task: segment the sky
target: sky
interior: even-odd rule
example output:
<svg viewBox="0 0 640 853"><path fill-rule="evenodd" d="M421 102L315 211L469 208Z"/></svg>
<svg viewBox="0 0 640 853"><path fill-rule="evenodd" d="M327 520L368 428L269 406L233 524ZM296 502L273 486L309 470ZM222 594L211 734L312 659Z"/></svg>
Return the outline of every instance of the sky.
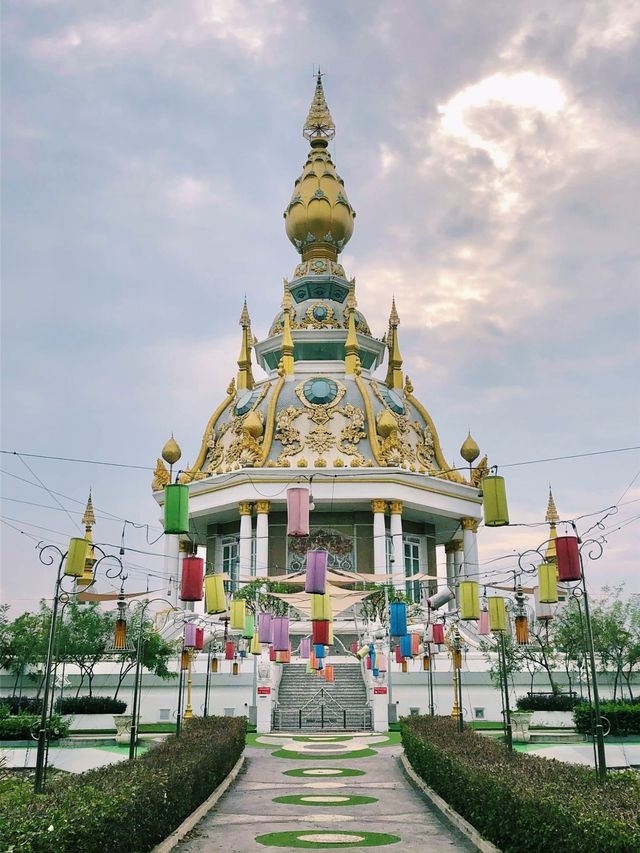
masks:
<svg viewBox="0 0 640 853"><path fill-rule="evenodd" d="M617 506L591 534L605 537L603 557L586 565L591 590L620 583L636 593L640 503L640 450L507 467L517 463L640 445L638 267L640 6L625 0L530 2L379 0L261 0L119 0L6 0L3 6L2 450L110 462L132 467L94 465L2 454L2 596L16 615L52 595L54 570L39 563L35 546L40 539L62 545L75 534L90 487L98 517L96 541L119 547L124 519L147 527L126 526L127 569L140 588L160 589L161 531L150 488L151 468L172 431L190 462L197 456L204 427L235 371L240 342L239 316L245 293L258 339L265 337L298 257L284 234L282 214L308 151L301 134L319 64L337 132L331 151L357 215L354 237L341 257L348 276L356 276L358 302L375 335L383 335L395 293L405 371L435 421L448 463L460 465L459 448L469 430L506 479L513 527L479 531L480 561L520 553L547 538L544 528L520 526L542 522L551 483L559 513L585 531Z"/></svg>

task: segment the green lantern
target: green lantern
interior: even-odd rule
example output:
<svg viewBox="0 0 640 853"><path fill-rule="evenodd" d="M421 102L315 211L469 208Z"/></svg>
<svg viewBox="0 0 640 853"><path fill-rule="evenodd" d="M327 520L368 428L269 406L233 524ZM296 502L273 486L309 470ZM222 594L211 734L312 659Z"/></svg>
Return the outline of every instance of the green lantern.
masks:
<svg viewBox="0 0 640 853"><path fill-rule="evenodd" d="M483 505L485 527L498 527L508 525L509 521L505 484L504 478L499 476L487 476L482 481Z"/></svg>
<svg viewBox="0 0 640 853"><path fill-rule="evenodd" d="M558 602L558 582L556 565L553 563L543 562L538 566L539 602L542 604L554 604Z"/></svg>
<svg viewBox="0 0 640 853"><path fill-rule="evenodd" d="M505 601L503 597L497 596L488 598L488 604L490 628L492 632L505 632L507 623Z"/></svg>
<svg viewBox="0 0 640 853"><path fill-rule="evenodd" d="M188 500L189 496L189 487L185 484L170 484L165 487L164 493L165 497L164 508L164 529L166 534L183 534L189 532Z"/></svg>
<svg viewBox="0 0 640 853"><path fill-rule="evenodd" d="M75 537L70 539L64 570L65 575L79 578L84 574L86 561L87 560L89 544L88 540L84 538Z"/></svg>
<svg viewBox="0 0 640 853"><path fill-rule="evenodd" d="M477 582L473 581L462 581L459 585L459 611L461 620L475 620L479 619L480 615L479 587Z"/></svg>
<svg viewBox="0 0 640 853"><path fill-rule="evenodd" d="M251 614L246 614L242 636L244 639L251 640L254 635L254 616Z"/></svg>

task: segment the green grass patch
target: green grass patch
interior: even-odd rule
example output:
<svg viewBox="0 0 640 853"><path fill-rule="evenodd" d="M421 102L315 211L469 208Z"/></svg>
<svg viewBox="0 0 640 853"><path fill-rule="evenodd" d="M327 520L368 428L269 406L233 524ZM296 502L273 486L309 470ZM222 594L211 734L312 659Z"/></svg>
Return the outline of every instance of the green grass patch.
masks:
<svg viewBox="0 0 640 853"><path fill-rule="evenodd" d="M272 753L272 757L300 760L323 760L327 759L331 760L354 759L369 757L378 754L375 750L366 747L366 749L327 754L323 753L308 753L282 749L276 751Z"/></svg>
<svg viewBox="0 0 640 853"><path fill-rule="evenodd" d="M400 732L390 732L384 736L388 739L384 742L379 742L372 745L377 749L384 747L399 745L402 741L402 737Z"/></svg>
<svg viewBox="0 0 640 853"><path fill-rule="evenodd" d="M298 805L307 807L340 808L344 806L361 805L370 804L378 801L378 798L367 796L343 794L339 792L332 793L328 791L325 793L320 792L316 793L311 792L301 795L287 795L274 798L272 802L289 805ZM331 798L340 798L335 801L322 802L322 800L316 801L314 798L326 797Z"/></svg>
<svg viewBox="0 0 640 853"><path fill-rule="evenodd" d="M503 730L503 725L501 722L493 721L476 721L468 724L472 729L477 730Z"/></svg>
<svg viewBox="0 0 640 853"><path fill-rule="evenodd" d="M271 735L259 735L255 733L247 733L245 740L246 746L250 746L262 748L273 749L274 744L264 743L258 741L258 737L271 737Z"/></svg>
<svg viewBox="0 0 640 853"><path fill-rule="evenodd" d="M348 741L353 739L352 736L346 735L341 736L326 736L318 737L296 736L292 737L291 739L298 742L325 743Z"/></svg>
<svg viewBox="0 0 640 853"><path fill-rule="evenodd" d="M340 768L333 769L329 772L324 771L321 775L317 776L309 773L310 769L323 769L321 768L297 768L284 771L284 775L295 777L302 777L308 779L318 779L336 777L358 776L365 775L365 771L352 768Z"/></svg>
<svg viewBox="0 0 640 853"><path fill-rule="evenodd" d="M309 829L303 830L270 833L256 837L256 842L268 846L286 847L308 849L350 849L362 847L384 846L400 842L400 837L385 833L377 833L354 830L345 831L331 830L318 830ZM328 840L336 834L356 837L362 839L357 841L352 838L342 843ZM320 836L328 836L327 842L313 841L307 841L301 840L308 835Z"/></svg>

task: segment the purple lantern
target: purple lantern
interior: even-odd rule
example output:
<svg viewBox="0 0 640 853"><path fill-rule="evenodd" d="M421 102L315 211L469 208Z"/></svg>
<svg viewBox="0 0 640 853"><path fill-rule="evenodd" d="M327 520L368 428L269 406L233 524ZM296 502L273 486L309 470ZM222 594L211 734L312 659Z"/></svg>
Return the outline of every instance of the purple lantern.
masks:
<svg viewBox="0 0 640 853"><path fill-rule="evenodd" d="M321 549L317 550L312 550L307 552L306 569L305 592L312 594L325 594L326 590L326 578L328 558L328 551Z"/></svg>
<svg viewBox="0 0 640 853"><path fill-rule="evenodd" d="M289 651L289 617L274 617L271 621L273 638L272 643L275 651Z"/></svg>
<svg viewBox="0 0 640 853"><path fill-rule="evenodd" d="M260 613L258 616L258 634L260 643L272 643L272 616L268 613Z"/></svg>
<svg viewBox="0 0 640 853"><path fill-rule="evenodd" d="M311 643L309 637L305 637L300 640L299 657L302 659L309 659L310 647Z"/></svg>
<svg viewBox="0 0 640 853"><path fill-rule="evenodd" d="M186 623L184 626L183 644L184 648L195 648L196 644L196 628L195 624L191 623Z"/></svg>

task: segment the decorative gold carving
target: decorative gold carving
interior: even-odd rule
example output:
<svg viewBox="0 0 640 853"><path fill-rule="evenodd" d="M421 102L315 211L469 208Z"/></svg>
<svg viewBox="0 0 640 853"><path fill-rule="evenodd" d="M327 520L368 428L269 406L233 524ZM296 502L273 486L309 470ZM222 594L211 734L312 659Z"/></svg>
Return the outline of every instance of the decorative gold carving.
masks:
<svg viewBox="0 0 640 853"><path fill-rule="evenodd" d="M314 427L307 436L305 442L306 446L312 451L320 453L324 452L332 448L335 444L336 438L326 426L322 424Z"/></svg>
<svg viewBox="0 0 640 853"><path fill-rule="evenodd" d="M263 441L263 449L260 464L264 465L271 447L275 426L275 412L280 393L285 382L284 370L281 374L279 371L279 379L275 387L267 408L266 421L266 426Z"/></svg>
<svg viewBox="0 0 640 853"><path fill-rule="evenodd" d="M323 468L327 466L326 460L324 458L320 457L314 460L314 466L319 468L321 467Z"/></svg>
<svg viewBox="0 0 640 853"><path fill-rule="evenodd" d="M298 397L305 408L312 410L313 414L313 419L318 423L326 422L330 418L329 414L323 415L320 410L324 410L334 408L340 403L346 392L346 386L338 380L332 377L332 381L337 385L337 393L335 398L330 403L324 404L318 404L310 403L304 395L304 385L310 380L306 379L296 385L294 390L297 397ZM322 418L319 420L315 419L318 417Z"/></svg>
<svg viewBox="0 0 640 853"><path fill-rule="evenodd" d="M193 467L188 468L181 474L180 482L187 483L195 479L200 479L214 473L216 466L207 465L205 471L205 462L211 449L209 442L210 437L214 434L215 427L221 415L233 402L236 394L235 379L232 378L227 389L227 399L220 404L211 417L205 429L199 454ZM218 465L222 460L222 456Z"/></svg>
<svg viewBox="0 0 640 853"><path fill-rule="evenodd" d="M390 514L402 514L403 508L403 502L398 500L394 500L389 502Z"/></svg>
<svg viewBox="0 0 640 853"><path fill-rule="evenodd" d="M353 456L364 464L364 458L357 448L358 443L367 436L364 428L365 416L364 410L349 403L335 411L344 416L348 422L346 426L341 429L340 436L337 443L337 448L347 455Z"/></svg>
<svg viewBox="0 0 640 853"><path fill-rule="evenodd" d="M344 467L344 463L342 459L338 457L334 460L333 465L334 467L339 468Z"/></svg>
<svg viewBox="0 0 640 853"><path fill-rule="evenodd" d="M477 466L472 469L471 474L471 484L479 488L483 478L489 475L489 469L487 455L484 455L479 462Z"/></svg>
<svg viewBox="0 0 640 853"><path fill-rule="evenodd" d="M282 444L282 449L276 462L281 465L286 457L299 453L303 448L300 431L293 425L293 421L301 415L303 410L294 406L290 406L277 412L276 422L275 439Z"/></svg>
<svg viewBox="0 0 640 853"><path fill-rule="evenodd" d="M406 376L405 379L404 391L406 396L413 394L414 388L408 376Z"/></svg>
<svg viewBox="0 0 640 853"><path fill-rule="evenodd" d="M158 457L151 486L152 491L161 491L170 481L170 477L168 469L161 458Z"/></svg>
<svg viewBox="0 0 640 853"><path fill-rule="evenodd" d="M451 541L444 544L445 554L453 554L459 548L459 543L455 541Z"/></svg>
<svg viewBox="0 0 640 853"><path fill-rule="evenodd" d="M297 462L297 467L304 468L308 467L308 463L306 459L304 458L300 458Z"/></svg>
<svg viewBox="0 0 640 853"><path fill-rule="evenodd" d="M268 514L270 511L271 505L270 501L266 500L255 501L255 506L256 514Z"/></svg>
<svg viewBox="0 0 640 853"><path fill-rule="evenodd" d="M445 459L441 449L437 432L434 424L428 412L422 405L412 394L408 393L407 400L417 411L429 428L432 437L433 445L433 451L436 462L440 470L431 472L435 476L461 483L468 482L457 471L451 470Z"/></svg>
<svg viewBox="0 0 640 853"><path fill-rule="evenodd" d="M251 515L252 511L252 506L251 502L247 501L240 501L238 507L239 505L239 512L241 516Z"/></svg>
<svg viewBox="0 0 640 853"><path fill-rule="evenodd" d="M371 509L374 514L379 513L384 513L386 508L386 504L385 500L381 499L373 499L371 502Z"/></svg>
<svg viewBox="0 0 640 853"><path fill-rule="evenodd" d="M461 525L464 530L468 530L474 532L472 533L477 533L478 529L478 522L476 519L468 518L461 518Z"/></svg>
<svg viewBox="0 0 640 853"><path fill-rule="evenodd" d="M376 462L380 465L384 464L380 450L380 446L377 434L376 427L375 418L371 401L368 395L363 381L360 375L356 372L355 377L355 381L364 403L367 420L368 433L369 439Z"/></svg>
<svg viewBox="0 0 640 853"><path fill-rule="evenodd" d="M310 327L314 329L321 329L328 328L335 329L340 328L340 324L335 317L335 312L333 308L324 302L319 302L307 308L305 315L299 322L295 324L295 328L306 328ZM327 313L323 320L319 320L314 316L313 311L318 304L324 307Z"/></svg>

